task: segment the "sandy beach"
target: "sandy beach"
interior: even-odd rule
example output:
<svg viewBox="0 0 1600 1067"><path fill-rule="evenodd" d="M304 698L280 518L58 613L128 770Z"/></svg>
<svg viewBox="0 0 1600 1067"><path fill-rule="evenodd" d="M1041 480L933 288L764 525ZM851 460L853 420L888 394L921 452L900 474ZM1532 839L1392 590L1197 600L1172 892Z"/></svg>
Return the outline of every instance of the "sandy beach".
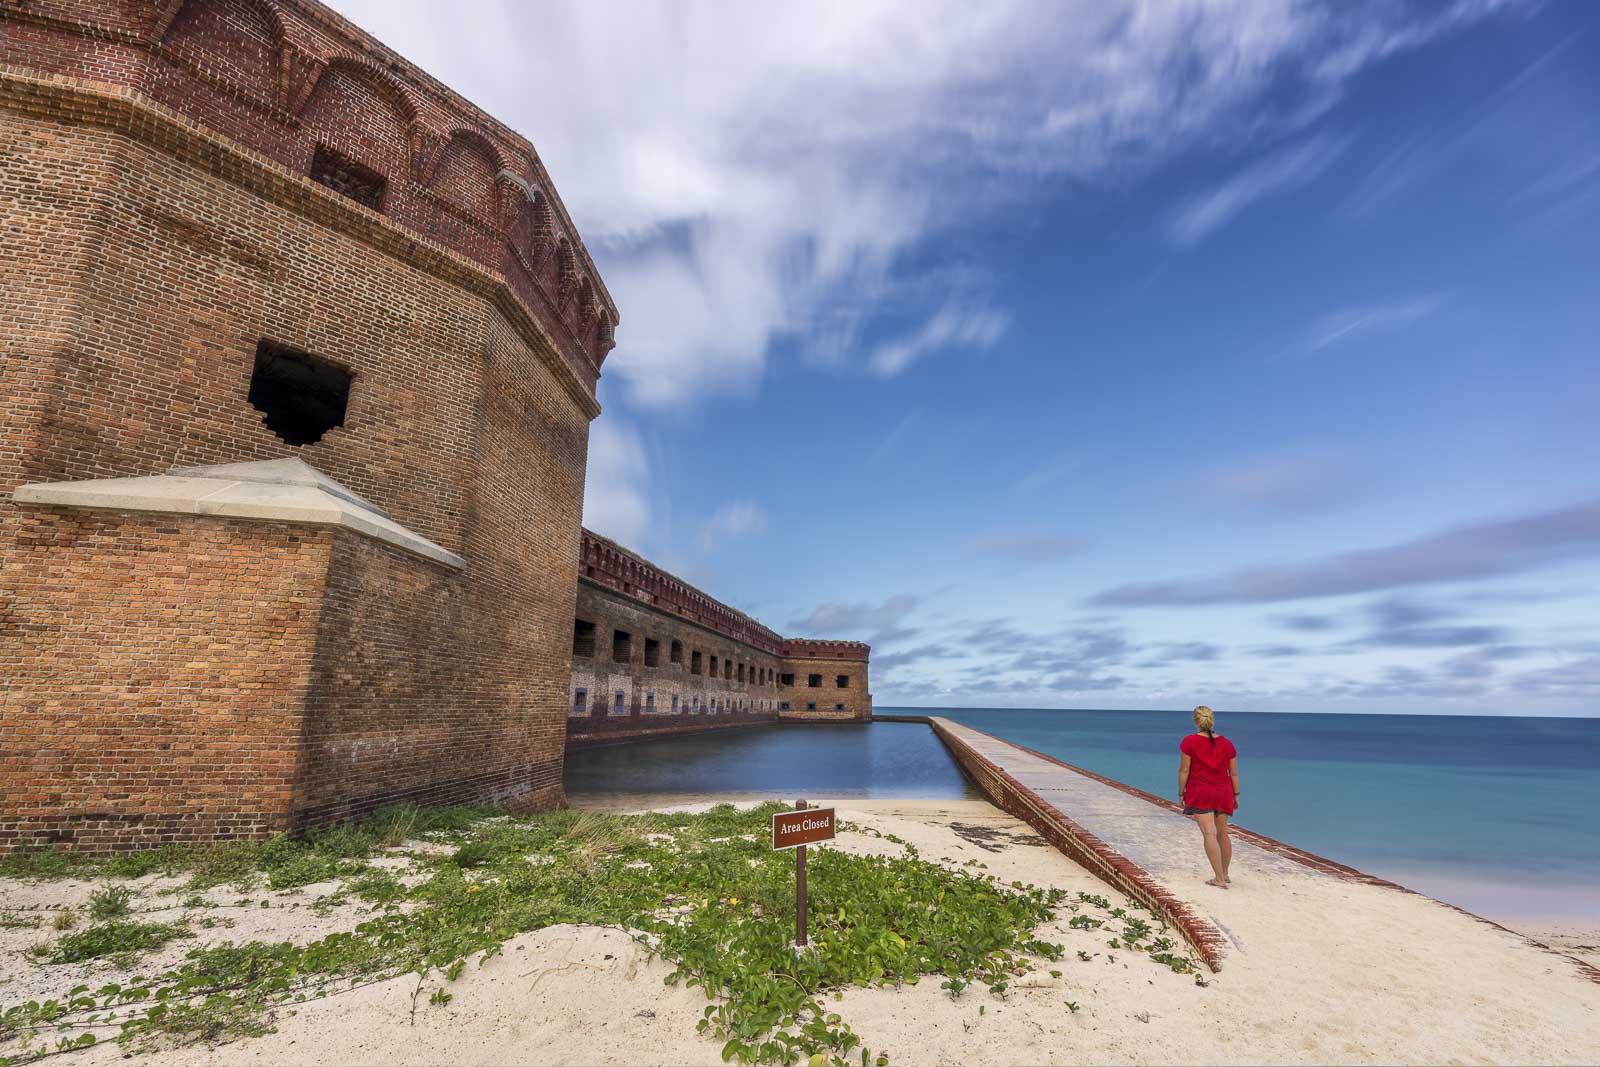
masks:
<svg viewBox="0 0 1600 1067"><path fill-rule="evenodd" d="M1282 889L1268 872L1237 871L1237 886L1210 905L1238 945L1224 969L1201 985L1138 954L1109 950L1105 930L1072 929L1065 913L1039 933L1067 947L1061 962L1040 964L1001 998L975 986L954 1000L933 981L898 988L846 990L836 1006L869 1045L903 1064L1231 1062L1586 1063L1600 1057L1600 988L1570 960L1532 945L1525 938L1419 896L1345 881ZM224 1065L343 1063L720 1064L720 1044L694 1033L707 1001L698 990L663 985L670 964L654 958L621 930L563 925L517 936L484 965L469 964L445 1005L427 1002L434 985L408 975L279 1011L274 1033L209 1049L185 1048L184 1062ZM854 801L839 803L840 815L863 831L841 833L835 847L859 853L896 853L903 847L877 835L894 835L919 848L924 858L954 867L976 860L999 878L1108 896L1113 906L1127 903L1045 843L1029 827L982 801ZM367 909L356 901L317 905L335 886L321 883L282 893L208 890L219 925L197 931L201 943L258 938L306 941L361 922ZM0 1002L62 994L74 984L109 980L111 964L41 966L23 953L48 932L13 925L0 931ZM0 887L12 915L55 913L86 901L93 882L10 882ZM123 1050L108 1042L70 1058L82 1063L166 1064L170 1052L123 1059ZM173 943L141 963L143 972L180 961L196 940ZM144 907L161 906L163 879L133 882ZM1594 944L1587 931L1571 931L1572 942Z"/></svg>

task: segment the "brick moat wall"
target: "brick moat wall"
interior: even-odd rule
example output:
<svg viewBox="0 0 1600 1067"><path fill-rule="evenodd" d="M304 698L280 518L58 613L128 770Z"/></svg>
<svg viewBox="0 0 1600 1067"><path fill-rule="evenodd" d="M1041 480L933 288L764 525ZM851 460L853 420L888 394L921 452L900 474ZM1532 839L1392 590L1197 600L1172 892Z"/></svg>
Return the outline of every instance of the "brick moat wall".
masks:
<svg viewBox="0 0 1600 1067"><path fill-rule="evenodd" d="M573 635L572 675L567 724L569 747L780 721L867 719L871 715L867 646L858 642L787 640L749 617L670 575L614 542L585 530Z"/></svg>
<svg viewBox="0 0 1600 1067"><path fill-rule="evenodd" d="M530 147L315 4L258 0L0 4L0 200L7 224L0 262L0 634L0 744L7 788L0 800L0 848L55 839L95 847L271 829L355 813L395 800L494 800L529 806L559 804L583 485L593 381L615 317ZM20 483L151 475L181 466L299 457L467 561L456 571L342 531L188 517L79 512L14 504L8 494ZM352 375L344 424L297 448L270 431L249 399L259 344L308 352ZM314 150L328 143L388 181L378 212L307 176ZM163 649L193 649L202 632L216 635L203 656L173 661ZM217 744L219 727L242 739L233 750ZM255 550L259 569L235 570Z"/></svg>
<svg viewBox="0 0 1600 1067"><path fill-rule="evenodd" d="M579 580L575 621L594 625L593 631L574 641L567 727L569 748L596 743L779 721L778 658L699 624L691 623L583 578Z"/></svg>

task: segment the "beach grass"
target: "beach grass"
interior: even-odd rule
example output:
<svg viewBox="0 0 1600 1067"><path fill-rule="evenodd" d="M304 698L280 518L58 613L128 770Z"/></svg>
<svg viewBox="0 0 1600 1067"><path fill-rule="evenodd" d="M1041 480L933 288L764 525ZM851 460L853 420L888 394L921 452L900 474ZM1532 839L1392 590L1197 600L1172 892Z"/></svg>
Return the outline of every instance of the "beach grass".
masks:
<svg viewBox="0 0 1600 1067"><path fill-rule="evenodd" d="M696 814L615 815L568 811L516 816L479 809L393 809L358 824L278 839L89 860L53 852L14 859L7 873L44 877L188 875L184 892L222 885L288 887L331 881L333 898L353 897L372 905L368 920L305 945L260 941L195 948L178 966L92 989L82 985L62 999L0 1007L0 1064L68 1053L109 1035L138 1050L251 1036L270 1028L274 1012L295 1003L406 974L416 975L414 1002L446 1003L465 968L496 956L511 937L558 923L615 927L675 966L666 981L704 989L708 1003L698 1028L721 1042L724 1060L742 1063L888 1063L884 1050L870 1050L828 1002L845 989L940 981L954 996L973 983L999 996L1037 961L1060 959L1062 947L1035 937L1034 930L1070 904L1063 891L1001 882L981 870L954 870L921 859L909 844L898 857L813 849L808 912L812 949L794 951L794 855L769 848L770 817L782 804L741 811L727 804ZM45 965L110 956L131 967L138 954L190 933L181 923L140 922L132 895L109 882L90 899L91 926L38 946ZM379 851L419 839L427 844L408 853L416 877L404 879L370 862Z"/></svg>

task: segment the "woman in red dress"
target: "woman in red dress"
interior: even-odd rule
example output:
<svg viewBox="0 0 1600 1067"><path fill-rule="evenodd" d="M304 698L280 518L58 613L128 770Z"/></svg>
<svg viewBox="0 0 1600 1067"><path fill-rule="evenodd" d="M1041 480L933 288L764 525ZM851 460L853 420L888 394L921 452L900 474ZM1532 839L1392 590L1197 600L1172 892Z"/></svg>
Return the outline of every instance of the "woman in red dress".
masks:
<svg viewBox="0 0 1600 1067"><path fill-rule="evenodd" d="M1229 820L1237 808L1240 791L1235 748L1229 740L1215 733L1213 712L1207 705L1194 708L1193 716L1198 732L1185 737L1180 745L1179 795L1186 814L1194 818L1202 832L1205 852L1215 875L1206 883L1225 889L1229 887L1229 868L1232 850L1228 827Z"/></svg>

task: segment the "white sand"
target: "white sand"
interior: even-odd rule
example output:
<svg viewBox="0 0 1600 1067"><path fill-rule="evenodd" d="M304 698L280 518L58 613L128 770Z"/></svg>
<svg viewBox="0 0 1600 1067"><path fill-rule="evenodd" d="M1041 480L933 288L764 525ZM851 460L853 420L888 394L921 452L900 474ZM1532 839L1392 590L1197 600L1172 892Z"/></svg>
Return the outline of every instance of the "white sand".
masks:
<svg viewBox="0 0 1600 1067"><path fill-rule="evenodd" d="M953 1002L934 980L901 989L851 990L834 1006L874 1051L886 1050L896 1064L1405 1062L1410 1063L1590 1063L1600 1060L1600 985L1585 980L1570 961L1448 908L1398 891L1327 880L1295 885L1292 895L1237 869L1237 885L1208 908L1235 935L1250 930L1206 988L1139 955L1108 950L1109 930L1079 931L1054 923L1042 935L1067 946L1066 958L1019 981L1003 1001L976 986ZM454 998L444 1007L426 1003L438 980L397 979L307 1004L279 1017L277 1034L212 1050L185 1049L182 1061L207 1064L442 1063L719 1064L720 1043L694 1034L706 1001L700 992L662 985L670 965L646 956L622 931L556 926L519 937L481 968L475 963L448 989ZM926 858L958 865L975 857L996 875L1124 900L1034 836L1028 827L982 801L840 801L840 817L912 841ZM304 909L273 908L286 924L276 936L311 938L350 918L337 914L310 921ZM108 1044L75 1062L173 1063L171 1054L125 1060ZM897 852L900 847L865 835L842 835L836 848ZM19 972L7 962L7 976L33 982L38 971L29 963ZM0 1002L19 1000L15 981L0 988ZM249 934L263 936L264 912L249 918ZM1 885L10 906L14 883Z"/></svg>

